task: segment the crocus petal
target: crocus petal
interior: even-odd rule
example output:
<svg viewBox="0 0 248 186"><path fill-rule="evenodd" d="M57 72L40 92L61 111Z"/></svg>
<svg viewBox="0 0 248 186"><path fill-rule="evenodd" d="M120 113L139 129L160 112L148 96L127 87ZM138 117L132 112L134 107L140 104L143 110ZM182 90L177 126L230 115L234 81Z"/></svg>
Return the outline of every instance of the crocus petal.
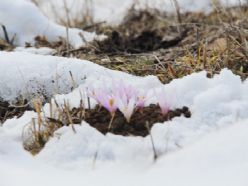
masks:
<svg viewBox="0 0 248 186"><path fill-rule="evenodd" d="M143 108L145 105L146 100L147 102L147 92L141 91L139 91L138 94L136 102L136 107L141 108Z"/></svg>
<svg viewBox="0 0 248 186"><path fill-rule="evenodd" d="M118 109L122 112L128 123L129 122L130 122L131 117L134 111L135 105L135 100L136 99L132 98L128 101L130 102L128 102L123 99L119 99L118 105Z"/></svg>
<svg viewBox="0 0 248 186"><path fill-rule="evenodd" d="M155 94L157 98L158 103L160 107L162 114L164 115L168 113L170 107L167 99L165 95L165 92L162 88L159 92L155 92Z"/></svg>
<svg viewBox="0 0 248 186"><path fill-rule="evenodd" d="M117 108L116 104L115 99L110 96L101 96L99 101L102 106L108 110L111 114L116 113L114 112L118 109Z"/></svg>

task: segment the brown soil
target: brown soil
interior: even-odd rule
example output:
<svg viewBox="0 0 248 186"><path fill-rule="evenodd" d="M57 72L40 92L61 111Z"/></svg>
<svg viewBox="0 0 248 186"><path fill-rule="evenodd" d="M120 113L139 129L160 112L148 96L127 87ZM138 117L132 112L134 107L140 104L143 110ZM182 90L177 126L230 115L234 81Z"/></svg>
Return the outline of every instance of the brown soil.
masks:
<svg viewBox="0 0 248 186"><path fill-rule="evenodd" d="M191 113L187 107L183 107L182 109L177 109L173 111L169 111L166 115L162 116L160 109L157 105L150 105L149 107L145 107L145 108L139 111L136 111L131 118L130 123L128 123L121 112L117 111L117 112L112 123L110 131L109 129L108 129L111 118L111 117L108 111L103 108L97 108L88 112L86 115L86 119L85 119L91 126L95 128L102 133L105 134L109 132L119 135L127 136L131 135L138 136L145 136L149 134L149 129L156 123L162 123L166 121L170 120L175 117L178 117L182 115L186 117L191 117Z"/></svg>
<svg viewBox="0 0 248 186"><path fill-rule="evenodd" d="M116 31L112 31L111 33L106 40L102 41L95 41L94 45L98 48L97 49L96 54L105 53L113 54L128 53L142 53L156 50L160 49L164 49L176 46L177 45L186 37L186 31L184 31L180 36L179 34L173 38L169 40L164 40L162 36L157 33L156 31L146 30L142 31L139 35L135 36L125 36L120 32Z"/></svg>
<svg viewBox="0 0 248 186"><path fill-rule="evenodd" d="M120 111L117 111L115 115L110 129L109 130L109 125L111 120L111 116L105 108L97 106L97 107L91 110L86 110L84 120L99 131L104 134L108 132L119 135L127 136L131 135L138 136L145 136L149 134L149 130L148 129L152 127L155 123L162 123L169 120L173 119L175 117L185 116L187 118L191 117L191 113L187 107L179 108L174 110L170 110L166 115L162 115L160 108L158 105L153 104L140 110L135 111L131 118L130 122L128 123L123 115ZM73 123L81 123L81 120L77 117L82 111L82 109L78 109L74 108L72 112Z"/></svg>
<svg viewBox="0 0 248 186"><path fill-rule="evenodd" d="M187 36L188 28L184 27L179 28L178 26L169 25L168 20L164 19L165 15L157 11L155 12L150 12L145 10L141 11L138 11L134 9L131 9L124 19L123 23L116 27L108 27L98 28L97 32L100 34L102 33L108 36L107 40L101 41L95 41L91 44L94 45L95 53L98 54L110 54L133 53L135 54L140 53L144 53L157 50L162 49L170 48L176 46Z"/></svg>

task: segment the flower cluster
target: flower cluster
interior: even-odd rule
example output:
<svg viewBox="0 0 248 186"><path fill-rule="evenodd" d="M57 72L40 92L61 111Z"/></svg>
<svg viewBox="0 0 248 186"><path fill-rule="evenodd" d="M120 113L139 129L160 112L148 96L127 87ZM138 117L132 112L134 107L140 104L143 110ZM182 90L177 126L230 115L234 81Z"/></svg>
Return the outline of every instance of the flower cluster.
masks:
<svg viewBox="0 0 248 186"><path fill-rule="evenodd" d="M109 111L113 118L117 109L121 112L122 112L128 123L129 122L130 122L131 117L135 110L142 110L148 98L147 93L143 91L139 90L135 87L131 85L124 83L124 81L120 81L116 82L113 82L111 88L106 87L97 88L89 87L88 90L88 96L94 99L102 106ZM167 101L164 99L163 95L163 91L156 93L156 95L158 99L158 103L161 109L162 114L166 114L168 112L169 108Z"/></svg>

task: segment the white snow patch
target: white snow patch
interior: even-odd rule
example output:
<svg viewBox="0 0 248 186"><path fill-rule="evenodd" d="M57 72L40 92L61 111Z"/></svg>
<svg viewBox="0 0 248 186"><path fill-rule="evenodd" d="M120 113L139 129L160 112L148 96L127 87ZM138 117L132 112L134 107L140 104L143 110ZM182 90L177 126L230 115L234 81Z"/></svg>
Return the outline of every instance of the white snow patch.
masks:
<svg viewBox="0 0 248 186"><path fill-rule="evenodd" d="M167 85L160 84L152 89L151 85L155 82L145 78L135 79L137 85L147 84L141 87L145 90L152 91L162 87L168 94L175 97L172 102L173 106L187 105L192 111L192 117L188 119L183 117L177 118L163 124L156 124L151 131L154 139L156 150L160 157L157 162L153 164L153 154L150 137L125 137L109 134L105 136L84 122L80 125L75 125L76 133L73 132L70 126L59 129L46 145L44 149L35 157L30 156L21 148L21 129L35 116L35 112L26 112L22 118L7 120L0 129L0 174L1 186L30 185L34 183L38 185L62 185L72 184L77 186L83 184L96 186L106 182L110 185L114 185L118 182L122 185L165 185L178 186L183 184L194 186L202 185L225 186L233 185L242 186L246 185L248 181L246 174L248 170L248 152L246 147L248 127L248 103L247 99L248 81L242 82L238 76L233 75L230 71L226 69L212 79L208 79L205 72L196 73L174 81ZM79 99L78 92L81 86L71 93L61 96L73 102ZM113 73L119 77L125 77L125 74L111 71L105 78L109 81ZM133 81L133 77L129 77L128 81ZM21 172L13 179L13 175L17 173ZM99 83L105 80L94 80Z"/></svg>
<svg viewBox="0 0 248 186"><path fill-rule="evenodd" d="M47 55L52 55L56 53L56 50L51 48L45 47L36 48L34 47L27 47L29 48L23 47L17 47L13 50L16 52L25 52L34 54Z"/></svg>
<svg viewBox="0 0 248 186"><path fill-rule="evenodd" d="M147 76L146 78L136 77L128 74L107 69L91 62L77 59L49 56L37 55L24 52L0 52L0 74L1 78L0 85L0 97L8 101L12 101L20 96L29 99L38 93L43 94L49 97L55 94L62 93L69 93L73 87L82 84L98 83L100 79L110 83L112 79L118 80L119 79L124 79L128 81L138 82L139 85L146 87L147 81L151 82L151 86L157 86L161 84L155 76ZM70 72L73 74L74 83L70 75Z"/></svg>
<svg viewBox="0 0 248 186"><path fill-rule="evenodd" d="M66 27L57 24L50 20L44 15L42 13L34 4L28 1L24 0L0 0L0 23L6 27L10 39L14 38L14 44L18 46L25 46L26 42L34 44L34 38L37 36L45 36L50 42L57 41L61 38L67 38ZM97 38L96 34L82 31L74 28L70 28L68 34L69 32L69 42L76 48L85 44L80 34L82 34L87 42L91 41L95 38ZM0 28L0 38L5 39L3 31Z"/></svg>

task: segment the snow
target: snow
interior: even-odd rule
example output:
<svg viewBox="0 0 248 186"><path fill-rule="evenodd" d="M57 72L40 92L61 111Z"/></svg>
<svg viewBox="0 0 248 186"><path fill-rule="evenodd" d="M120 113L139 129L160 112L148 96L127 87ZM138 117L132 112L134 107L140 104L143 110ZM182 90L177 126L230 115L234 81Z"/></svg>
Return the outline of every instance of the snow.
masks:
<svg viewBox="0 0 248 186"><path fill-rule="evenodd" d="M103 182L109 185L116 185L119 181L121 185L134 185L141 184L147 186L152 184L157 186L166 184L174 186L185 185L190 185L194 186L201 185L221 185L230 186L234 185L245 186L248 182L246 173L248 168L247 160L248 154L246 146L248 128L246 119L241 122L237 122L224 129L213 132L201 139L196 140L193 145L188 146L162 157L155 163L151 163L151 157L146 155L140 146L143 139L128 139L129 141L125 143L125 139L116 137L112 142L113 146L107 145L102 147L106 152L110 149L117 149L119 157L119 161L113 160L111 156L103 161L99 156L93 170L93 156L90 157L90 153L95 154L96 146L88 146L87 143L94 142L94 140L106 140L106 138L85 124L81 126L77 127L77 135L73 134L71 130L61 129L61 132L65 138L60 138L64 143L64 149L60 149L60 154L64 154L57 161L56 168L47 161L38 156L33 158L22 150L21 147L13 142L6 145L9 153L4 155L0 152L0 169L1 185L5 186L26 185L31 185L36 182L39 185L51 185L58 184L63 186L67 184L80 185L83 183L89 185L102 185ZM124 161L120 158L124 158L124 154L130 153L128 160ZM143 161L137 161L137 153L140 157L143 153ZM131 155L129 150L134 151L136 145L136 154ZM52 153L50 161L56 161ZM10 179L14 174L16 179ZM59 141L59 139L51 139L54 141ZM3 136L5 142L7 136ZM88 156L87 161L83 158ZM89 137L89 141L84 139ZM1 143L1 149L4 149ZM48 145L45 149L50 148ZM123 148L119 145L122 144Z"/></svg>
<svg viewBox="0 0 248 186"><path fill-rule="evenodd" d="M52 55L56 54L56 50L54 49L53 49L46 47L42 47L38 48L32 47L24 48L26 47L17 47L13 50L16 52L25 52L34 54L47 55Z"/></svg>
<svg viewBox="0 0 248 186"><path fill-rule="evenodd" d="M248 153L245 149L243 145L247 140L246 134L247 132L247 120L244 121L235 123L235 124L220 131L215 132L198 141L193 145L180 151L175 154L171 154L162 158L158 163L162 167L158 168L156 166L152 169L150 174L158 176L162 171L166 179L164 184L171 185L231 185L247 185L248 181L246 172L248 167L247 158ZM159 179L148 182L151 184L158 185L163 185L158 183ZM175 180L175 176L180 179Z"/></svg>
<svg viewBox="0 0 248 186"><path fill-rule="evenodd" d="M47 174L38 185L46 184L51 185L56 184L65 185L69 183L76 185L83 183L90 185L102 185L104 179L110 185L114 185L121 180L120 185L135 185L139 184L146 185L162 185L166 184L174 186L185 184L190 185L246 185L248 181L245 173L248 169L247 158L248 152L245 147L247 139L248 104L247 99L248 81L242 82L238 76L233 75L231 71L225 69L212 79L208 79L205 72L196 73L174 81L167 85L159 84L152 89L150 85L155 82L145 78L136 79L136 84L145 90L152 91L163 88L169 94L178 98L171 103L175 106L186 105L192 109L192 118L188 119L180 117L164 124L156 124L151 131L154 139L156 150L160 157L157 162L153 163L153 154L150 137L125 137L109 134L105 136L84 122L80 125L75 125L76 132L75 134L70 126L59 129L49 141L41 152L33 158L21 148L22 130L36 114L32 112L26 112L24 116L18 119L7 120L0 129L0 135L2 139L0 145L0 176L4 182L0 185L6 186L20 184L30 184L40 179L40 175L44 170ZM61 99L66 99L76 105L79 97L78 92L87 84L86 82L67 95L58 95ZM16 180L8 179L13 174L3 171L7 168L17 172L23 170ZM123 73L119 73L119 78L127 76ZM137 83L137 81L146 82L146 86L140 86L145 83ZM111 73L117 73L111 71L107 76L111 78ZM44 59L48 56L37 56ZM53 61L56 57L48 58ZM97 155L95 163L93 158ZM94 65L96 69L101 67ZM156 101L151 98L150 102ZM49 107L45 106L45 111Z"/></svg>
<svg viewBox="0 0 248 186"><path fill-rule="evenodd" d="M248 81L243 81L229 70L225 69L211 79L207 78L205 71L174 80L170 84L163 85L155 76L138 77L125 73L107 69L91 62L84 60L51 56L53 50L46 48L35 49L19 47L13 52L0 52L0 98L8 101L12 101L21 96L30 100L40 92L49 98L53 97L61 105L66 99L71 107L78 106L81 98L79 94L91 85L112 87L114 81L124 81L151 95L162 90L164 90L172 108L188 106L192 112L192 118L179 117L164 123L157 123L151 130L152 135L159 158L154 162L150 136L144 137L124 137L111 134L103 135L83 121L80 125L74 125L77 133L74 133L71 126L60 128L48 142L40 153L34 156L24 150L22 144L25 130L30 124L32 118L36 118L38 114L33 111L26 111L22 117L6 120L0 127L0 186L35 185L39 186L70 185L78 186L82 185L101 186L105 184L111 185L127 185L162 186L166 185L175 186L187 185L194 186L204 185L223 186L248 186L248 156L247 144L248 140ZM48 19L29 1L21 0L10 1L0 0L0 22L6 26L11 36L17 33L16 45L23 46L25 42L33 42L33 37L42 34L52 41L57 39L59 35L65 36L64 27L58 25ZM100 16L103 7L110 6L102 18L108 21L117 23L122 19L122 15L131 1L125 1L122 9L120 1L111 0L114 3L104 3L100 0L95 0L99 6L95 7ZM201 8L190 3L205 7L210 1L187 1L179 1L185 10L189 8ZM78 47L78 30L71 29L71 43ZM147 103L157 103L157 98L151 96ZM43 111L49 113L49 104L45 104ZM158 1L153 1L153 6L158 6ZM227 6L238 1L228 1ZM116 18L115 7L120 16ZM113 11L111 20L110 15L109 11ZM43 1L47 7L47 1ZM48 1L55 4L56 1ZM20 16L24 19L16 19ZM34 27L34 23L40 23ZM73 80L69 73L73 74Z"/></svg>
<svg viewBox="0 0 248 186"><path fill-rule="evenodd" d="M34 44L34 38L37 36L45 36L48 40L48 41L52 42L60 40L60 37L66 38L66 28L57 24L50 20L42 14L40 10L32 3L25 0L14 0L14 4L12 0L0 0L0 24L5 26L7 30L10 39L14 38L14 44L18 46L25 46L25 43L29 43ZM91 41L95 38L97 38L96 34L92 33L85 32L81 30L73 28L70 28L68 34L69 32L69 41L71 45L77 48L85 43L79 34L83 35L87 42ZM2 29L0 31L0 38L5 39Z"/></svg>
<svg viewBox="0 0 248 186"><path fill-rule="evenodd" d="M0 87L0 97L4 99L4 100L13 101L21 95L23 97L29 99L33 97L38 92L48 97L57 93L58 94L66 93L70 92L74 85L77 86L84 83L91 83L99 79L105 79L106 81L111 77L117 80L121 78L130 79L142 79L142 78L114 71L109 70L86 60L82 60L70 58L71 59L60 57L48 56L31 54L27 52L0 52L0 72L1 76ZM146 81L153 81L152 85L155 86L159 84L159 80L153 76L149 76L140 82L145 86ZM74 81L73 83L70 73L70 71L73 77Z"/></svg>

